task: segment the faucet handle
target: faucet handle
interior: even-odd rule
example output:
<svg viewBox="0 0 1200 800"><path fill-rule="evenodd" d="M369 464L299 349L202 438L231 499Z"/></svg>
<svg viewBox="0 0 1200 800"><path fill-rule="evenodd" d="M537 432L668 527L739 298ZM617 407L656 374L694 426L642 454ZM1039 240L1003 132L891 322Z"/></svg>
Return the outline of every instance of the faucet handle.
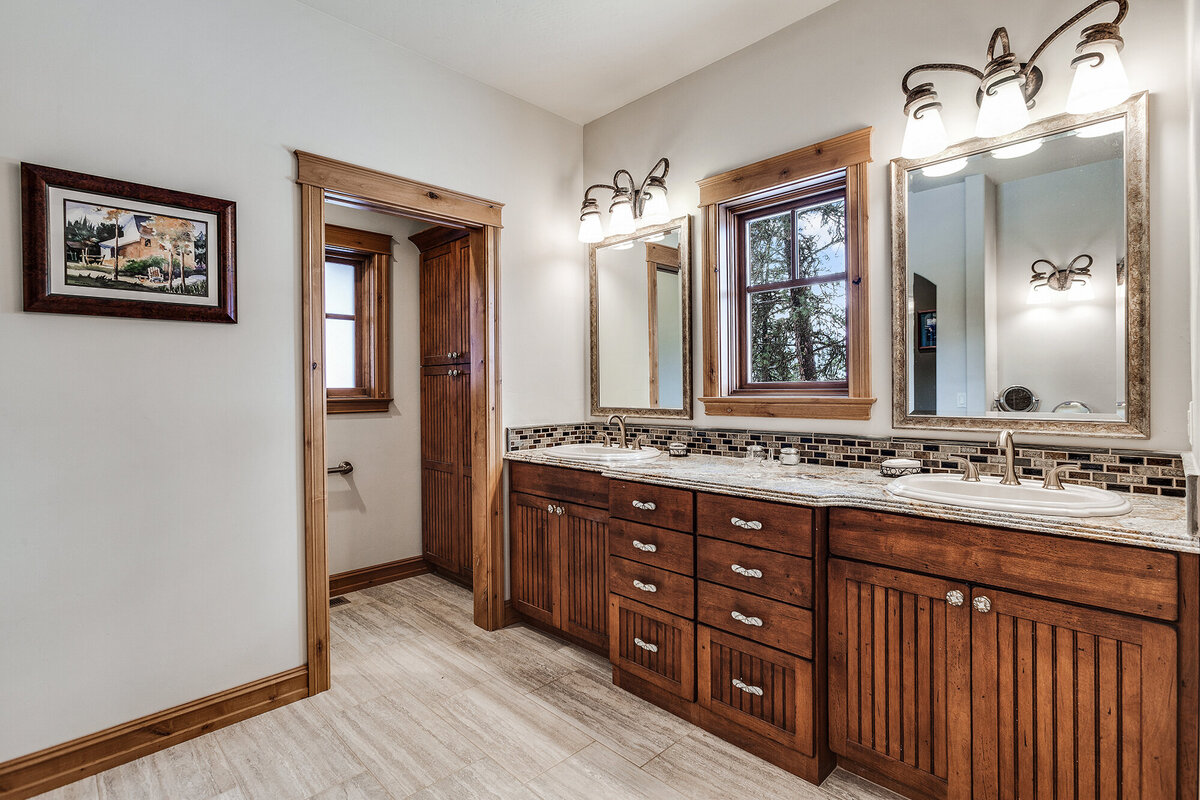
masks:
<svg viewBox="0 0 1200 800"><path fill-rule="evenodd" d="M977 465L968 458L961 456L953 456L952 454L951 459L962 463L964 467L963 475L961 480L969 482L980 482Z"/></svg>
<svg viewBox="0 0 1200 800"><path fill-rule="evenodd" d="M609 434L605 432L600 432L597 436L596 441L604 447L611 447L611 442Z"/></svg>
<svg viewBox="0 0 1200 800"><path fill-rule="evenodd" d="M644 435L638 435L635 439L635 441L632 449L641 451L643 444L648 444L648 438Z"/></svg>
<svg viewBox="0 0 1200 800"><path fill-rule="evenodd" d="M1046 473L1042 486L1043 489L1054 490L1064 490L1060 477L1075 466L1069 462L1055 466Z"/></svg>

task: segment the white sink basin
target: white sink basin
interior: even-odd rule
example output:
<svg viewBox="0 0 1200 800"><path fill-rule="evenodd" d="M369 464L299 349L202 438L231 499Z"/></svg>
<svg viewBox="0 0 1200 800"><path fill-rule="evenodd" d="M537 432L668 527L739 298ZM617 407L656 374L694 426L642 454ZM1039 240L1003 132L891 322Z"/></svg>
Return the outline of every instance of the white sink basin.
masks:
<svg viewBox="0 0 1200 800"><path fill-rule="evenodd" d="M1040 481L1022 481L1020 486L1001 486L999 477L981 477L979 482L964 481L957 474L915 474L897 478L885 487L890 494L905 498L968 508L1009 512L1074 517L1116 516L1130 512L1130 502L1116 493L1090 486L1067 485L1061 490L1043 489Z"/></svg>
<svg viewBox="0 0 1200 800"><path fill-rule="evenodd" d="M641 450L612 447L607 447L597 444L570 444L546 448L544 453L562 458L597 463L640 463L653 460L658 457L661 451L655 448L643 446Z"/></svg>

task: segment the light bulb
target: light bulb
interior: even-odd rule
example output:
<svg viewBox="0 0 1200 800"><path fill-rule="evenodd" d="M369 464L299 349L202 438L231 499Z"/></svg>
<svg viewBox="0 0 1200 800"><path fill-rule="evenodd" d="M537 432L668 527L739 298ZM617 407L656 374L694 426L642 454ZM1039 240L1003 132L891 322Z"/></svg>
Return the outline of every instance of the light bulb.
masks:
<svg viewBox="0 0 1200 800"><path fill-rule="evenodd" d="M1075 72L1066 104L1066 112L1074 114L1085 114L1103 110L1123 102L1130 94L1130 85L1115 43L1111 41L1100 41L1081 45L1077 48L1082 54L1072 62ZM1099 64L1093 55L1099 56Z"/></svg>
<svg viewBox="0 0 1200 800"><path fill-rule="evenodd" d="M1010 77L985 88L975 130L976 138L993 138L1017 131L1029 124L1030 119L1021 80Z"/></svg>
<svg viewBox="0 0 1200 800"><path fill-rule="evenodd" d="M595 243L601 241L604 237L599 214L597 210L592 212L584 214L581 218L578 237L580 242L587 243Z"/></svg>
<svg viewBox="0 0 1200 800"><path fill-rule="evenodd" d="M901 157L908 159L917 159L929 157L944 150L948 143L948 137L937 103L928 105L916 106L909 113L901 148Z"/></svg>
<svg viewBox="0 0 1200 800"><path fill-rule="evenodd" d="M622 235L632 233L636 228L631 203L627 196L614 197L613 203L610 207L610 224L609 229L610 235Z"/></svg>
<svg viewBox="0 0 1200 800"><path fill-rule="evenodd" d="M1020 157L1034 152L1040 149L1044 140L1039 138L1018 143L993 150L990 154L993 157L999 159L1011 159Z"/></svg>
<svg viewBox="0 0 1200 800"><path fill-rule="evenodd" d="M927 177L941 177L954 174L965 168L968 162L967 158L960 158L941 162L923 168L922 173Z"/></svg>
<svg viewBox="0 0 1200 800"><path fill-rule="evenodd" d="M648 196L643 209L642 218L643 223L647 225L653 225L665 223L670 220L670 211L667 201L665 188L658 188L653 190L647 189Z"/></svg>

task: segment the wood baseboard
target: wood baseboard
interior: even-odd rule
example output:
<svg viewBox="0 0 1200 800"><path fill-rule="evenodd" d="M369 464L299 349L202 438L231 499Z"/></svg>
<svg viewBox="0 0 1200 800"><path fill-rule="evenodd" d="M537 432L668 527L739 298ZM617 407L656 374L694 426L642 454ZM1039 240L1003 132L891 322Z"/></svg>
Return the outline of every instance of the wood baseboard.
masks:
<svg viewBox="0 0 1200 800"><path fill-rule="evenodd" d="M308 696L308 667L304 666L224 691L0 764L0 800L22 800L84 778Z"/></svg>
<svg viewBox="0 0 1200 800"><path fill-rule="evenodd" d="M430 572L430 566L422 556L409 558L330 575L330 596L336 596L378 585Z"/></svg>

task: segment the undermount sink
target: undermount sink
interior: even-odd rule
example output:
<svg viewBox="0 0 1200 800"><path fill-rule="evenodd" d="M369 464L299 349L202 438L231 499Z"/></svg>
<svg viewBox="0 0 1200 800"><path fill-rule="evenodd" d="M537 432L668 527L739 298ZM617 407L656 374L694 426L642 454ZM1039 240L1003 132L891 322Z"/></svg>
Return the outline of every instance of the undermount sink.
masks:
<svg viewBox="0 0 1200 800"><path fill-rule="evenodd" d="M967 508L1057 516L1080 517L1113 516L1127 513L1132 509L1129 501L1116 493L1090 486L1066 485L1060 490L1042 488L1040 481L1022 481L1020 486L1002 486L999 477L984 476L977 481L964 481L958 474L932 474L924 473L899 477L885 487L890 494L900 497Z"/></svg>
<svg viewBox="0 0 1200 800"><path fill-rule="evenodd" d="M658 457L661 451L655 448L644 446L640 449L634 449L605 446L598 444L570 444L551 447L544 449L546 454L562 458L597 463L638 463L650 461Z"/></svg>

